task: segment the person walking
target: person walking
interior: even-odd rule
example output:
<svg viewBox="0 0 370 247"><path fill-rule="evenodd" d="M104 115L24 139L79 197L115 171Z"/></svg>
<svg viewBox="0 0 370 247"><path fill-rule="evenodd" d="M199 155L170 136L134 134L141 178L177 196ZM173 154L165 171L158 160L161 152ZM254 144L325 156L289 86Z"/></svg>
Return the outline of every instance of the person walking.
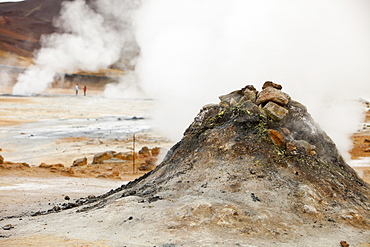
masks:
<svg viewBox="0 0 370 247"><path fill-rule="evenodd" d="M86 93L87 89L86 84L83 89L84 93L84 96L86 96Z"/></svg>
<svg viewBox="0 0 370 247"><path fill-rule="evenodd" d="M76 95L78 95L79 88L77 83L75 87Z"/></svg>

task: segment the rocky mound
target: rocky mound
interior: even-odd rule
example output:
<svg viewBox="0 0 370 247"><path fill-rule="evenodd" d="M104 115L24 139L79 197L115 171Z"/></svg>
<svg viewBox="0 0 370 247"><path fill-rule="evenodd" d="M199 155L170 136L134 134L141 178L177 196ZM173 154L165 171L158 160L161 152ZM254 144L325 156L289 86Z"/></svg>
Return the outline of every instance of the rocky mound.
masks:
<svg viewBox="0 0 370 247"><path fill-rule="evenodd" d="M280 221L289 225L302 224L310 222L326 221L353 225L363 228L369 228L370 222L369 186L357 176L356 172L344 162L331 139L325 134L313 120L303 105L293 100L285 93L280 90L281 86L267 81L259 94L252 85L220 97L220 105L208 105L203 108L186 131L182 140L171 149L166 158L159 167L145 177L131 183L124 188L124 194L134 194L145 197L159 196L163 198L177 198L187 195L196 195L227 200L235 206L233 223L237 224L251 222L250 216L261 219L260 224L268 224L272 221Z"/></svg>
<svg viewBox="0 0 370 247"><path fill-rule="evenodd" d="M370 188L341 157L332 141L310 116L305 106L291 99L288 94L281 91L281 86L267 81L259 93L252 85L220 97L221 103L204 106L185 132L182 140L173 146L160 166L152 172L122 188L121 196L134 195L149 199L153 197L174 200L188 195L204 197L222 201L223 205L202 205L188 219L198 223L213 223L224 220L229 227L247 227L246 232L258 232L260 227L281 222L280 234L295 225L308 224L320 225L324 223L343 224L369 229L370 225ZM224 207L227 203L229 216L218 216L216 212Z"/></svg>
<svg viewBox="0 0 370 247"><path fill-rule="evenodd" d="M50 34L57 30L52 25L53 18L59 15L59 14L63 0L52 0L48 1L36 0L26 0L28 1L0 3L0 51L10 52L24 57L32 57L33 51L40 48L40 44L39 43L41 35L46 34Z"/></svg>
<svg viewBox="0 0 370 247"><path fill-rule="evenodd" d="M201 244L233 246L249 246L254 243L258 246L338 246L340 241L356 242L369 240L370 224L370 188L343 160L332 141L313 120L303 105L293 100L285 93L281 91L282 86L267 81L259 93L252 85L220 97L221 103L204 106L184 134L182 140L173 146L162 163L154 170L140 178L106 194L92 199L87 198L70 204L65 208L79 206L77 212L84 212L83 216L74 216L69 213L65 221L86 231L107 234L111 240L116 239L115 232L120 232L120 238L113 244L120 245L137 243L156 244L160 246L201 246ZM115 228L87 226L92 219L104 221L107 225ZM60 232L71 232L60 223L56 226ZM315 244L307 243L314 240Z"/></svg>

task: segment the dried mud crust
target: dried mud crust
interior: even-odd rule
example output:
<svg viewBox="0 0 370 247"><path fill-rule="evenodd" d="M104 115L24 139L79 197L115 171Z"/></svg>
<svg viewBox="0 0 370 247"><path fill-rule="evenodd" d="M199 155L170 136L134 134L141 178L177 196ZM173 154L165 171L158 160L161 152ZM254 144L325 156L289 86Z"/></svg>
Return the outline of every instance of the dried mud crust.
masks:
<svg viewBox="0 0 370 247"><path fill-rule="evenodd" d="M370 157L370 132L367 128L368 123L370 123L370 112L367 107L369 106L368 102L366 102L365 106L367 106L364 121L364 128L357 133L354 133L352 137L354 147L350 150L350 152L352 159L357 159L363 157Z"/></svg>
<svg viewBox="0 0 370 247"><path fill-rule="evenodd" d="M353 140L354 146L352 150L350 152L351 155L353 160L356 160L364 158L369 158L370 156L370 133L366 132L367 133L355 133L352 138ZM354 168L361 176L366 182L370 184L370 166L357 166L359 167L354 167Z"/></svg>
<svg viewBox="0 0 370 247"><path fill-rule="evenodd" d="M352 160L357 161L355 160L360 160L364 158L367 159L370 157L370 133L366 126L370 123L370 112L367 107L364 122L364 129L360 130L358 133L354 133L352 136L353 143L353 147L350 151L350 153ZM370 184L370 165L364 166L363 165L358 167L354 167L354 168L361 176L366 182ZM368 103L364 105L368 106Z"/></svg>
<svg viewBox="0 0 370 247"><path fill-rule="evenodd" d="M366 133L355 133L352 137L353 142L354 146L350 152L352 159L357 159L363 157L370 157L370 133L368 132L364 132Z"/></svg>

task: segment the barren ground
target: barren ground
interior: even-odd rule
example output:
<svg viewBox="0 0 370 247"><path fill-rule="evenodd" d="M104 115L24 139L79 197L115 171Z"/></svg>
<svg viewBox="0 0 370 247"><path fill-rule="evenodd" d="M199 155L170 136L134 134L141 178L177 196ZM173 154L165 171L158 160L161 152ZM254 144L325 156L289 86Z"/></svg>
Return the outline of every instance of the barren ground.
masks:
<svg viewBox="0 0 370 247"><path fill-rule="evenodd" d="M144 174L136 169L134 174L131 161L126 165L120 165L120 175L113 179L93 179L107 170L112 170L112 165L94 167L95 171L88 170L83 174L62 175L58 172L37 168L41 163L52 164L61 164L69 168L74 160L86 157L90 165L95 154L106 151L127 152L133 152L133 137L135 133L135 145L136 151L145 146L151 148L160 147L164 152L174 144L156 132L153 128L150 112L154 104L152 100L146 99L108 99L103 97L101 88L89 87L87 96L80 95L76 96L73 89L53 88L43 95L32 97L19 97L6 95L0 96L0 154L6 161L30 164L31 168L21 166L7 169L0 169L0 217L11 215L31 210L38 210L52 202L64 201L64 194L74 199L92 194L96 195L104 193ZM143 119L133 120L134 116Z"/></svg>

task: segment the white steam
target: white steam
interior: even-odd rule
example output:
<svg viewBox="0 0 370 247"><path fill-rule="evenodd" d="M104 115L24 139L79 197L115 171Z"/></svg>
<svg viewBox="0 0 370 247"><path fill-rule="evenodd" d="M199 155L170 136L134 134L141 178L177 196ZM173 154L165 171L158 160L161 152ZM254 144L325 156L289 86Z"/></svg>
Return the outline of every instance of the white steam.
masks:
<svg viewBox="0 0 370 247"><path fill-rule="evenodd" d="M12 79L12 78L8 72L0 70L0 88L2 89L7 87L11 85Z"/></svg>
<svg viewBox="0 0 370 247"><path fill-rule="evenodd" d="M138 82L138 78L137 73L134 72L136 71L128 71L119 81L118 83L112 83L108 84L105 86L104 95L111 98L141 98L146 95L145 93L139 85Z"/></svg>
<svg viewBox="0 0 370 247"><path fill-rule="evenodd" d="M94 2L96 5L90 6L83 0L77 0L63 2L60 17L53 23L60 31L60 32L42 37L42 47L36 55L34 63L27 71L19 76L17 83L13 89L13 94L23 94L27 95L44 91L54 80L59 73L72 73L80 70L87 71L95 71L106 68L119 60L129 37L126 33L130 29L126 27L129 20L127 17L131 12L134 1L120 1L116 0L107 2L102 0ZM119 15L118 10L125 14Z"/></svg>
<svg viewBox="0 0 370 247"><path fill-rule="evenodd" d="M138 62L137 70L141 83L147 91L160 100L161 106L158 119L162 120L159 125L177 140L204 103L218 102L217 96L250 84L260 88L265 80L270 80L283 85L283 90L307 106L314 118L334 140L341 151L348 151L351 144L349 134L354 132L362 120L351 100L366 96L369 92L370 68L370 2L365 0L317 0L309 1L301 0L287 1L263 0L259 1L243 0L176 0L151 0L146 2L137 14L137 41L141 50L141 57Z"/></svg>

